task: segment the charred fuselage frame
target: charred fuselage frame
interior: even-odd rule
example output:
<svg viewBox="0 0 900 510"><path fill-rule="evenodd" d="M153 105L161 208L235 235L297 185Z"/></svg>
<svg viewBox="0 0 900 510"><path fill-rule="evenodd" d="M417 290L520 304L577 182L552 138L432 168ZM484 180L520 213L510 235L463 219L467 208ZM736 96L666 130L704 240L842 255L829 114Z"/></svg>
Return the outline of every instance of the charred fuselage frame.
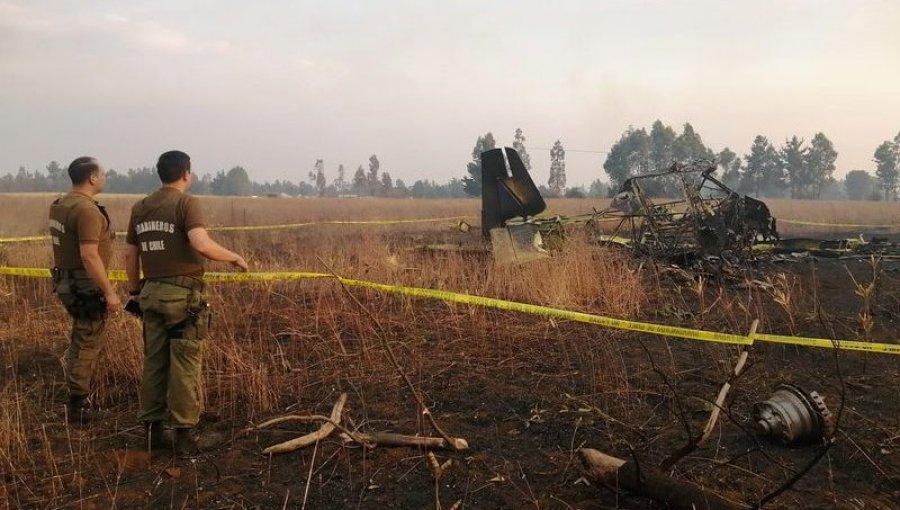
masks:
<svg viewBox="0 0 900 510"><path fill-rule="evenodd" d="M587 214L573 216L535 217L545 209L545 203L515 150L504 148L483 152L482 157L482 223L484 235L497 245L497 239L512 239L515 254L530 249L522 234L532 232L539 238L551 238L564 232L568 225L584 225L598 242L628 245L639 254L669 259L682 259L697 256L747 256L754 243L776 241L778 237L775 221L766 205L761 201L736 193L712 175L716 168L715 162L704 160L673 164L664 171L628 178L613 199L610 207ZM644 189L667 189L675 192L680 197L664 199L651 198Z"/></svg>

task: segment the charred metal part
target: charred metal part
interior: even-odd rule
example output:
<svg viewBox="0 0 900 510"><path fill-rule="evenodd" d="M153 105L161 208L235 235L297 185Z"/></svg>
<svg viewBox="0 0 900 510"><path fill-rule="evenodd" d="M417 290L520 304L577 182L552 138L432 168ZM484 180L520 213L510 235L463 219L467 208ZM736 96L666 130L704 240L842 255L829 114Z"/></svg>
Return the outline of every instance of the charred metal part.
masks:
<svg viewBox="0 0 900 510"><path fill-rule="evenodd" d="M623 222L629 222L632 244L640 251L650 255L674 259L689 256L720 256L724 253L748 255L754 243L778 239L776 223L764 202L736 193L711 175L716 169L715 161L699 160L685 164L674 162L666 171L633 177L624 182L622 190L613 200L612 208L624 214ZM674 181L678 184L683 197L664 201L654 201L643 191L645 187L660 187L659 182Z"/></svg>
<svg viewBox="0 0 900 510"><path fill-rule="evenodd" d="M481 154L482 176L482 231L485 238L490 238L492 229L505 226L505 222L517 217L527 218L541 213L547 207L520 157L514 149L505 146L505 148L486 151Z"/></svg>
<svg viewBox="0 0 900 510"><path fill-rule="evenodd" d="M544 249L541 235L536 225L529 223L524 223L491 229L490 233L494 260L499 264L522 263L538 259L550 257L549 253Z"/></svg>
<svg viewBox="0 0 900 510"><path fill-rule="evenodd" d="M676 261L688 261L693 258L714 256L732 259L751 255L751 248L756 242L772 241L778 238L775 221L764 202L736 193L711 175L718 168L714 161L700 160L684 164L675 162L663 172L632 177L626 181L609 208L587 214L565 217L533 218L547 207L515 150L503 147L482 153L482 227L484 237L493 239L492 229L524 224L534 225L545 241L554 239L570 225L579 224L586 228L597 243L629 246L638 253ZM679 198L655 201L643 190L665 188L659 184L676 182L681 193ZM615 225L612 235L602 235L600 225L607 222ZM523 250L535 243L516 237L523 242Z"/></svg>
<svg viewBox="0 0 900 510"><path fill-rule="evenodd" d="M770 399L753 404L753 417L757 432L761 435L769 437L783 444L811 441L830 437L834 431L834 423L833 418L822 397L816 392L806 392L795 385L783 384L778 386Z"/></svg>

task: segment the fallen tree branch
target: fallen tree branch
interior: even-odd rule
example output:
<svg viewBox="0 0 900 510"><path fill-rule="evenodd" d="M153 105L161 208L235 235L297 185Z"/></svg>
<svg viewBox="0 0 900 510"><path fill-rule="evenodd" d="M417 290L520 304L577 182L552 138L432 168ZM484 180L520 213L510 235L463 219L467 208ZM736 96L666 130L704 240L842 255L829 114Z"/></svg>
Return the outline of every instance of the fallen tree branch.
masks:
<svg viewBox="0 0 900 510"><path fill-rule="evenodd" d="M274 445L263 450L263 454L285 453L294 451L316 443L329 436L339 424L342 412L347 399L347 393L342 393L333 408L329 419L322 416L310 416L308 421L322 421L327 420L316 431L297 438ZM297 421L301 417L294 416L293 418L289 417L277 418L263 423L267 426L276 423L293 420Z"/></svg>
<svg viewBox="0 0 900 510"><path fill-rule="evenodd" d="M317 422L322 423L319 429L312 433L266 448L263 453L284 453L297 450L313 444L327 437L336 429L341 432L341 437L345 440L354 442L368 448L373 448L377 446L405 446L425 449L462 450L470 448L467 441L461 438L452 438L413 436L386 432L364 433L353 431L340 424L340 416L346 401L347 394L342 394L336 403L332 411L331 417L320 415L286 415L267 420L247 429L247 432L260 430L279 424L291 422L300 422L304 423Z"/></svg>
<svg viewBox="0 0 900 510"><path fill-rule="evenodd" d="M461 438L450 438L450 442L443 438L439 437L433 437L413 436L384 432L378 432L369 434L358 432L352 435L346 434L346 438L358 443L362 441L369 444L377 446L404 446L428 449L455 450L463 450L469 448L467 441Z"/></svg>
<svg viewBox="0 0 900 510"><path fill-rule="evenodd" d="M357 432L352 431L342 425L331 420L331 418L321 415L290 415L276 418L245 430L245 432L250 432L271 426L278 423L284 423L294 421L304 423L311 423L315 422L324 423L329 423L335 427L347 440L356 442L368 448L374 448L375 445L368 442Z"/></svg>
<svg viewBox="0 0 900 510"><path fill-rule="evenodd" d="M591 481L608 485L617 489L623 489L638 495L648 497L675 510L746 510L749 506L730 501L719 495L687 482L669 477L654 469L645 467L638 471L635 463L611 456L594 449L582 449L578 452L581 461L586 470L586 477Z"/></svg>

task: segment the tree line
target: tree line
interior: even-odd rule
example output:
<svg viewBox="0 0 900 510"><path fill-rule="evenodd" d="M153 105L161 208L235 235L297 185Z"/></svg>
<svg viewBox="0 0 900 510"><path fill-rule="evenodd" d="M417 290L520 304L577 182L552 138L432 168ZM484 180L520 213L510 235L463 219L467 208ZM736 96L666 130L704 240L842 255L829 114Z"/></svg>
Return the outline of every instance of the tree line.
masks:
<svg viewBox="0 0 900 510"><path fill-rule="evenodd" d="M718 176L725 184L739 192L760 197L808 199L896 200L900 176L900 134L880 144L873 153L874 174L864 170L851 170L841 181L833 177L838 152L824 133L815 133L808 143L795 134L778 147L763 135L756 136L745 155L740 156L727 147L717 152L708 147L690 123L684 124L680 132L658 120L648 129L628 127L609 150L603 165L609 184L597 178L587 186L567 187L565 147L557 139L550 150L549 179L538 186L544 197L606 197L618 190L628 177L657 172L666 168L674 161L708 159L717 161ZM489 132L477 138L464 176L444 183L420 179L409 185L382 169L377 155L370 156L366 169L361 163L352 174L340 163L330 181L324 160L316 160L306 179L254 182L242 166L201 175L191 190L197 194L235 196L311 196L328 197L367 196L401 198L455 198L481 195L481 153L498 147L494 135ZM62 192L70 185L65 167L52 160L43 171L21 168L0 178L0 192ZM115 193L149 193L159 186L154 168L143 167L120 172L113 169L108 170L107 191ZM653 195L670 196L678 195L678 183L670 178L647 183L644 190ZM516 129L512 144L530 173L533 169L523 129Z"/></svg>
<svg viewBox="0 0 900 510"><path fill-rule="evenodd" d="M280 180L261 182L253 181L245 168L237 166L211 174L203 174L196 178L191 190L194 194L229 196L303 196L310 197L371 196L401 198L459 198L467 196L463 189L462 180L454 178L445 183L438 183L432 180L420 179L409 186L401 179L394 180L388 172L382 170L377 155L369 157L368 170L359 165L352 177L346 173L344 165L340 164L332 181L327 180L324 160L317 160L308 175L308 179L295 182L288 180ZM17 172L0 176L0 192L64 192L72 186L66 168L56 161L52 161L42 170L30 170L20 167ZM107 170L107 192L144 194L152 192L159 187L159 178L154 168L142 167L119 171L112 169Z"/></svg>
<svg viewBox="0 0 900 510"><path fill-rule="evenodd" d="M878 146L872 155L876 168L874 176L865 170L851 170L843 180L833 178L838 152L825 134L820 132L813 135L809 142L795 135L788 139L779 147L762 135L756 135L747 153L740 157L727 146L716 154L704 144L701 137L688 122L679 133L657 120L649 129L628 127L610 150L603 167L609 178L613 189L618 189L628 177L661 171L675 161L686 161L696 159L713 159L718 163L719 177L725 184L739 192L760 197L801 199L841 199L896 200L900 167L900 134ZM648 184L656 187L645 191L662 196L676 195L678 191L673 179Z"/></svg>

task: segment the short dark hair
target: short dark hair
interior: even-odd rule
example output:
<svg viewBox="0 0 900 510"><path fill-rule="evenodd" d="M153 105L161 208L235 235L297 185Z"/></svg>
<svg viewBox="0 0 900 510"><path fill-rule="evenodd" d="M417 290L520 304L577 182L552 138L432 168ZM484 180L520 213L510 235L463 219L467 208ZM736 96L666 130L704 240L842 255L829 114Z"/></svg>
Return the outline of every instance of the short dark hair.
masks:
<svg viewBox="0 0 900 510"><path fill-rule="evenodd" d="M189 172L191 168L191 164L189 155L181 151L173 150L164 153L160 156L156 166L158 175L164 184L173 183Z"/></svg>
<svg viewBox="0 0 900 510"><path fill-rule="evenodd" d="M89 180L89 178L100 170L100 164L95 158L91 157L83 156L72 161L68 168L68 174L73 185L79 185L83 184Z"/></svg>

